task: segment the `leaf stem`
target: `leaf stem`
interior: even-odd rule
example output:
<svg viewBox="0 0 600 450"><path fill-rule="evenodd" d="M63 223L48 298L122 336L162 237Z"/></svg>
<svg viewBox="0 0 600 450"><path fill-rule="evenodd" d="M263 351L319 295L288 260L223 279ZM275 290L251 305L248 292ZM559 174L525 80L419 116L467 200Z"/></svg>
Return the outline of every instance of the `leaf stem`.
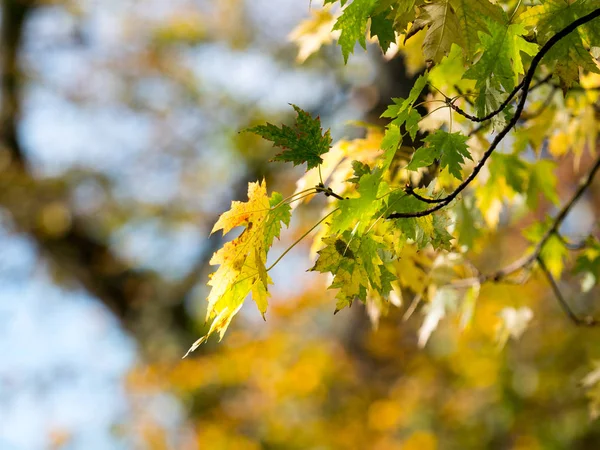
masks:
<svg viewBox="0 0 600 450"><path fill-rule="evenodd" d="M429 100L423 101L417 104L412 107L414 109L418 107L426 104L435 103L446 103L445 100L435 99L431 99L433 100Z"/></svg>
<svg viewBox="0 0 600 450"><path fill-rule="evenodd" d="M267 273L269 271L281 261L286 254L290 251L318 226L330 216L341 208L336 208L329 213L321 219L316 223L307 231L284 251L276 260L276 261L267 268L266 269Z"/></svg>
<svg viewBox="0 0 600 450"><path fill-rule="evenodd" d="M441 109L446 108L448 105L445 104L445 105L439 107L431 111L430 111L422 117L419 121L419 122L426 118L430 115L436 112Z"/></svg>
<svg viewBox="0 0 600 450"><path fill-rule="evenodd" d="M316 188L317 187L311 187L297 192L281 200L278 204L271 208L271 209L275 209L285 203L289 203L293 201L294 197L299 196L303 194L309 194L316 193L318 192Z"/></svg>
<svg viewBox="0 0 600 450"><path fill-rule="evenodd" d="M521 6L522 0L518 0L518 2L513 11L513 12L510 17L508 23L511 24L513 19L515 16L520 6Z"/></svg>

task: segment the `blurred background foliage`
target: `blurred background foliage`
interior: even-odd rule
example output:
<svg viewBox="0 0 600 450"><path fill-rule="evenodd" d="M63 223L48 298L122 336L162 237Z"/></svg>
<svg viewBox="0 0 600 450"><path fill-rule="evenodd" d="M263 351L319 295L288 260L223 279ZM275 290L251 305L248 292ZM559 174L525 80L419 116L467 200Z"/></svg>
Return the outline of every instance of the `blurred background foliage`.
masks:
<svg viewBox="0 0 600 450"><path fill-rule="evenodd" d="M234 199L244 199L247 183L265 177L272 189L291 194L301 171L268 162L274 151L254 136L237 132L255 123L286 121L292 102L320 116L335 138L362 136L361 128L347 124L358 119L375 122L391 96L405 95L415 74L423 67L418 38L399 55L385 59L376 48L356 53L345 67L338 47L327 45L311 56L311 50L336 38L316 28L315 42L290 42L290 33L311 14L308 0L223 0L3 0L2 5L2 56L0 178L0 355L0 449L105 449L110 448L189 449L587 449L600 447L600 426L589 416L587 394L580 384L600 357L600 331L573 327L561 311L543 279L522 286L484 285L470 326L463 331L457 317L444 318L424 350L417 347L418 313L404 321L411 300L372 327L364 307L358 304L333 317L334 301L322 276L307 272L310 242L295 248L273 272L274 296L266 324L252 305L246 305L221 344L210 341L187 360L179 360L194 339L206 331L203 325L209 256L222 243L219 236L206 237L219 214ZM498 232L480 231L478 264L494 268L526 247L516 226L504 220ZM518 342L502 337L501 310L507 306L532 308L535 316ZM273 254L280 253L318 219L323 202L300 208ZM596 221L600 204L597 187L576 207L574 222ZM569 186L579 177L571 159L559 171L559 186ZM583 309L599 294L594 290L577 298ZM567 294L578 292L576 279L562 281Z"/></svg>

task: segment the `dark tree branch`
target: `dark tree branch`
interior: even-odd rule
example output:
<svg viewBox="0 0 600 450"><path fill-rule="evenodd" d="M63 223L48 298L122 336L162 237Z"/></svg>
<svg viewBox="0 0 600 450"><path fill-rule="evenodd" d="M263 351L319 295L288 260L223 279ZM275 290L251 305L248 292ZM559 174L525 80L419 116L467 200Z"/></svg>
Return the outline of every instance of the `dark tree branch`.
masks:
<svg viewBox="0 0 600 450"><path fill-rule="evenodd" d="M525 79L525 77L511 92L508 96L500 105L497 109L484 116L480 118L476 116L470 114L463 110L454 103L455 100L448 97L445 98L446 104L453 110L459 114L465 117L473 122L485 122L491 119L502 112L508 105L520 90L523 88Z"/></svg>
<svg viewBox="0 0 600 450"><path fill-rule="evenodd" d="M528 268L535 262L541 260L541 254L546 244L551 237L556 236L560 239L559 228L568 215L571 210L585 192L591 185L595 176L600 168L600 157L598 157L591 169L579 186L577 190L567 203L563 207L554 219L550 227L538 242L532 252L523 256L509 265L491 274L482 274L476 277L457 280L451 284L456 287L466 287L491 281L496 282L504 281L508 277L515 273Z"/></svg>
<svg viewBox="0 0 600 450"><path fill-rule="evenodd" d="M549 95L543 105L538 110L533 113L529 114L523 114L520 120L529 120L538 116L542 114L547 107L551 104L552 97L558 86L551 85L555 88ZM552 75L548 75L538 82L532 86L529 90L530 93L541 86L548 83ZM489 125L483 122L476 127L471 130L466 136L470 137L478 133Z"/></svg>
<svg viewBox="0 0 600 450"><path fill-rule="evenodd" d="M424 197L414 191L414 188L410 185L409 185L405 188L405 192L410 195L425 203L434 204L441 203L445 201L444 197L440 199L435 199Z"/></svg>
<svg viewBox="0 0 600 450"><path fill-rule="evenodd" d="M545 55L562 39L579 27L587 23L600 16L600 7L592 12L576 20L552 37L546 43L534 57L528 70L520 85L523 91L518 104L514 115L509 122L498 134L471 173L455 190L434 207L421 211L410 213L393 213L388 216L388 219L423 217L431 214L443 208L449 204L474 180L485 165L486 162L493 153L504 138L518 122L523 112L532 80L538 66ZM505 106L509 103L505 102Z"/></svg>
<svg viewBox="0 0 600 450"><path fill-rule="evenodd" d="M341 196L333 191L330 187L326 187L324 184L320 183L315 187L316 192L319 193L323 193L327 197L331 196L339 200L344 200L348 198L346 197L347 198Z"/></svg>
<svg viewBox="0 0 600 450"><path fill-rule="evenodd" d="M582 319L577 316L569 306L560 289L557 283L542 258L538 255L537 261L541 269L548 281L559 304L565 313L574 324L580 326L594 326L598 324L596 320L588 316Z"/></svg>
<svg viewBox="0 0 600 450"><path fill-rule="evenodd" d="M466 94L462 92L462 91L458 85L454 85L454 89L455 89L459 96L453 100L457 100L459 98L463 98L471 107L475 107L473 101L469 99L469 95L473 95L475 94L466 93ZM442 93L442 94L445 98L446 101L448 101L448 97Z"/></svg>
<svg viewBox="0 0 600 450"><path fill-rule="evenodd" d="M514 88L509 95L498 108L487 115L480 118L470 114L463 110L454 103L456 99L454 99L444 96L446 102L454 111L473 122L485 122L491 119L503 111L513 99L518 92L524 87L523 79L522 82ZM531 92L550 81L552 74L551 73L529 88L529 92ZM457 91L462 97L462 94L457 87ZM473 106L470 101L471 106Z"/></svg>
<svg viewBox="0 0 600 450"><path fill-rule="evenodd" d="M455 89L459 95L459 97L451 98L441 93L445 98L445 100L452 109L459 114L469 119L474 122L484 122L489 120L497 115L504 110L523 86L522 82L518 85L517 85L501 105L494 111L483 117L479 118L470 114L463 110L454 103L459 98L464 98L467 103L471 106L474 106L473 102L469 100L465 94L463 94L459 87L455 85ZM529 92L531 92L550 81L552 74L550 74L530 87Z"/></svg>

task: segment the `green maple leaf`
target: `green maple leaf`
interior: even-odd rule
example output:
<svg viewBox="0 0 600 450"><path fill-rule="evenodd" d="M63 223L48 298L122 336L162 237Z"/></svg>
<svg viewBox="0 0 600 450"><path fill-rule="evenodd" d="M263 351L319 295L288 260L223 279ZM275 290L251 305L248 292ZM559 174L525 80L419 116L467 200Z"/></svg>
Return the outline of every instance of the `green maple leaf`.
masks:
<svg viewBox="0 0 600 450"><path fill-rule="evenodd" d="M526 164L515 154L504 154L498 153L493 155L490 167L491 180L487 183L493 185L501 178L504 178L508 186L516 193L523 193L527 182L528 168Z"/></svg>
<svg viewBox="0 0 600 450"><path fill-rule="evenodd" d="M398 129L404 125L413 140L414 140L419 129L418 126L421 116L418 111L414 109L414 105L423 90L427 84L428 78L428 72L418 77L410 91L409 95L406 99L400 98L392 98L393 104L388 106L386 110L381 116L383 118L388 118L392 119L391 124L397 127ZM392 139L391 135L388 139ZM397 131L393 130L394 134Z"/></svg>
<svg viewBox="0 0 600 450"><path fill-rule="evenodd" d="M284 223L288 228L291 218L291 206L287 203L282 203L284 196L277 192L273 192L269 200L269 202L271 209L265 221L265 244L268 248L272 245L274 238L279 238L282 226Z"/></svg>
<svg viewBox="0 0 600 450"><path fill-rule="evenodd" d="M491 111L495 106L498 88L502 86L506 92L512 91L518 80L518 75L524 74L524 70L521 53L535 55L538 49L537 45L526 41L523 37L526 33L525 25L521 24L513 24L504 26L492 21L488 21L488 33L480 33L482 52L481 58L464 74L464 78L476 80L476 87L479 91L479 95L476 101L478 113L484 115ZM488 92L494 92L490 101Z"/></svg>
<svg viewBox="0 0 600 450"><path fill-rule="evenodd" d="M504 22L504 14L502 9L498 4L493 4L487 0L452 0L451 3L456 13L463 37L463 41L462 45L465 52L465 59L470 62L477 51L479 47L480 38L479 33L488 30L488 22Z"/></svg>
<svg viewBox="0 0 600 450"><path fill-rule="evenodd" d="M563 38L548 52L544 58L545 63L554 63L556 73L560 78L563 89L568 89L573 83L579 81L579 73L580 67L592 72L600 73L590 53L586 48L585 42L591 37L596 39L600 36L599 25L600 21L596 19L580 27ZM541 45L545 44L550 38L577 19L592 11L597 5L596 1L579 0L572 2L561 0L543 0L542 4L528 9L518 18L523 24L536 29L538 42Z"/></svg>
<svg viewBox="0 0 600 450"><path fill-rule="evenodd" d="M442 249L449 250L451 249L451 242L454 237L447 231L452 222L448 216L444 214L437 214L432 216L433 222L433 228L434 232L429 236L429 241L433 248L438 250Z"/></svg>
<svg viewBox="0 0 600 450"><path fill-rule="evenodd" d="M321 123L319 118L313 118L306 112L297 106L292 105L297 113L296 122L292 128L284 125L280 128L269 123L245 130L256 134L267 140L272 141L274 145L285 150L275 156L272 160L291 162L296 165L306 162L308 169L316 167L323 162L321 156L330 150L332 141L329 129L322 135Z"/></svg>
<svg viewBox="0 0 600 450"><path fill-rule="evenodd" d="M424 139L428 145L420 148L416 151L407 167L410 170L416 170L421 167L426 167L432 164L435 160L439 160L442 168L448 168L449 172L457 179L462 179L461 171L461 167L464 163L466 158L472 160L467 144L468 137L458 133L449 133L442 130L438 130Z"/></svg>
<svg viewBox="0 0 600 450"><path fill-rule="evenodd" d="M398 148L401 142L402 136L399 127L393 124L390 124L387 129L385 133L381 143L381 147L384 151L383 159L384 161L382 167L383 171L387 170L390 166Z"/></svg>
<svg viewBox="0 0 600 450"><path fill-rule="evenodd" d="M496 80L488 78L483 86L480 86L478 95L475 100L475 105L478 115L483 116L498 110L505 98L505 95L500 91L500 87ZM501 129L505 127L508 119L511 114L511 107L509 104L501 113L497 114L491 119L494 129Z"/></svg>
<svg viewBox="0 0 600 450"><path fill-rule="evenodd" d="M404 125L413 140L414 140L419 129L418 124L422 118L419 112L411 107L407 109L403 109L401 104L395 104L388 107L381 117L393 118L391 123L397 127ZM393 98L393 102L404 102L405 100L401 98Z"/></svg>
<svg viewBox="0 0 600 450"><path fill-rule="evenodd" d="M333 30L340 30L341 32L338 42L342 49L344 60L346 63L350 53L353 53L355 44L358 41L362 47L366 49L366 32L368 19L376 4L376 0L355 0L345 8L334 26Z"/></svg>
<svg viewBox="0 0 600 450"><path fill-rule="evenodd" d="M358 185L362 176L371 173L371 169L368 164L363 163L355 160L356 161L352 161L351 165L353 169L354 176L347 181Z"/></svg>
<svg viewBox="0 0 600 450"><path fill-rule="evenodd" d="M484 216L487 216L497 202L502 202L506 197L511 198L516 194L520 194L524 193L527 186L528 178L528 166L517 155L511 154L494 153L490 159L489 168L489 179L477 189L478 205ZM494 213L497 222L498 215Z"/></svg>
<svg viewBox="0 0 600 450"><path fill-rule="evenodd" d="M378 252L384 248L383 239L369 232L363 235L355 234L347 231L340 235L331 235L323 239L325 247L318 252L319 257L311 270L323 273L330 272L334 277L330 288L338 290L336 312L345 307L350 306L355 298L365 301L369 289L373 289L382 295L387 296L391 289L391 283L395 278L384 265Z"/></svg>
<svg viewBox="0 0 600 450"><path fill-rule="evenodd" d="M399 34L406 34L406 30L409 24L415 20L416 14L416 10L415 6L421 6L424 2L424 0L402 0L400 1L392 2L392 4L394 15L394 27Z"/></svg>
<svg viewBox="0 0 600 450"><path fill-rule="evenodd" d="M428 78L428 74L426 73L419 76L412 87L408 97L406 99L400 98L391 98L394 104L387 107L386 111L380 116L383 118L397 118L400 114L413 108L414 104L427 84ZM398 126L401 126L404 122L400 123L394 123Z"/></svg>
<svg viewBox="0 0 600 450"><path fill-rule="evenodd" d="M360 232L364 231L371 222L371 220L380 208L384 201L382 197L387 192L388 188L387 183L381 181L382 171L376 168L372 173L367 173L361 176L358 182L357 192L359 197L346 199L340 203L340 210L334 217L330 226L331 233L337 233L342 232L355 225Z"/></svg>
<svg viewBox="0 0 600 450"><path fill-rule="evenodd" d="M398 237L404 242L411 239L419 248L423 248L430 244L437 249L449 249L452 236L448 233L447 228L449 224L447 217L443 214L434 214L429 216L414 218L402 218L394 221L395 228L400 233ZM430 205L405 192L395 191L389 195L388 205L385 208L385 212L381 215L388 215L395 212L402 213L410 213L420 211L430 206ZM428 189L419 188L414 190L419 194L426 197L438 197L444 193L434 194L432 188Z"/></svg>
<svg viewBox="0 0 600 450"><path fill-rule="evenodd" d="M377 36L379 44L384 53L389 49L390 45L396 41L394 26L394 22L389 17L391 10L387 9L382 12L371 17L371 21L370 32L371 36Z"/></svg>
<svg viewBox="0 0 600 450"><path fill-rule="evenodd" d="M388 204L385 209L386 215L393 213L410 213L422 210L428 206L428 205L415 197L400 191L396 191L391 193L388 200ZM421 230L417 218L408 218L396 220L394 224L401 233L403 242L410 239L416 242L420 248L424 247L428 243L419 236ZM418 194L421 191L417 190Z"/></svg>

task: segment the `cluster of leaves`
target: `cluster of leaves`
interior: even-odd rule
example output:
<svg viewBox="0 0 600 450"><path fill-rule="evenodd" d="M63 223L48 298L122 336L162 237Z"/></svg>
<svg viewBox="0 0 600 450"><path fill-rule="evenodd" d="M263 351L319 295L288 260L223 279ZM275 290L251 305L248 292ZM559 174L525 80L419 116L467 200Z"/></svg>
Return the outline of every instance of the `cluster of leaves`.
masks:
<svg viewBox="0 0 600 450"><path fill-rule="evenodd" d="M585 183L551 220L533 225L525 234L534 245L523 258L493 274L480 274L469 261L469 252L481 246L482 237L498 226L502 211L509 207L516 211L537 210L543 197L545 204L560 204L554 161L547 156L561 157L571 149L577 160L594 155L599 126L594 117L599 95L587 87L600 85L598 54L600 46L600 9L594 0L544 0L535 7L516 2L496 3L486 0L342 0L336 13L330 7L334 0L325 0L326 8L315 15L316 25L302 24L305 33L323 33L323 23L331 23L346 62L357 43L366 48L367 38L376 40L384 52L421 34L423 74L417 78L407 98L395 98L382 116L390 121L384 130L370 130L366 139L332 144L331 132L322 130L320 120L294 105L297 116L294 126L261 125L248 129L283 149L273 160L308 165L297 192L286 199L276 192L268 198L265 183L251 183L247 203L233 202L231 210L223 214L212 231L244 227L242 234L217 252L210 263L221 265L210 279L208 319L213 321L207 334L193 345L192 351L215 331L222 335L250 291L263 317L267 309L268 283L267 253L283 224L289 224L292 202L306 200L321 192L330 200L322 218L312 229L321 226L314 241L318 257L312 270L332 274L331 288L337 289L336 312L359 300L366 303L374 320L407 292L428 303L419 341L423 346L441 319L462 301L464 323L469 323L481 282L507 280L517 275L527 276L537 262L554 287L571 255L571 244L558 232L570 209L591 184L600 164L600 159L593 163ZM584 287L589 290L600 277L600 243L591 235L581 247L574 272L585 274ZM520 335L531 317L529 309L505 311L501 342ZM566 121L560 109L567 104L572 115Z"/></svg>

